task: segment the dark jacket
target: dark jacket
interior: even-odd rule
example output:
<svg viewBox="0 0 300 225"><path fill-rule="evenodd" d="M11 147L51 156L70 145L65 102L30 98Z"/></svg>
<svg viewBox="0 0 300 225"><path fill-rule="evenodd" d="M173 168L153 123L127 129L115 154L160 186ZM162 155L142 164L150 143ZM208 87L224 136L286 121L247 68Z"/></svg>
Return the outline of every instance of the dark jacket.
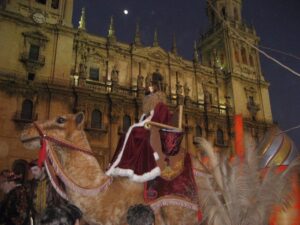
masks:
<svg viewBox="0 0 300 225"><path fill-rule="evenodd" d="M4 198L0 206L0 224L9 225L28 225L29 223L29 201L27 193L25 187L22 185L20 185L11 190Z"/></svg>

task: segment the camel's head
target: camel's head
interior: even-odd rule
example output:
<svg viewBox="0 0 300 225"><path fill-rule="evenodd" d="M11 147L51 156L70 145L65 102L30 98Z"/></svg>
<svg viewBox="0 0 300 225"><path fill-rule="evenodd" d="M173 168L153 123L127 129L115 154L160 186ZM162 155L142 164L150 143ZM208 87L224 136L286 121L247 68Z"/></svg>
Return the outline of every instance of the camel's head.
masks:
<svg viewBox="0 0 300 225"><path fill-rule="evenodd" d="M41 135L38 129L38 126L44 134L64 140L72 140L72 138L82 130L84 121L84 114L82 112L75 114L69 114L56 117L53 119L43 122L36 122L37 125L31 124L25 128L21 134L21 140L25 148L30 149L35 149L40 148L41 143Z"/></svg>

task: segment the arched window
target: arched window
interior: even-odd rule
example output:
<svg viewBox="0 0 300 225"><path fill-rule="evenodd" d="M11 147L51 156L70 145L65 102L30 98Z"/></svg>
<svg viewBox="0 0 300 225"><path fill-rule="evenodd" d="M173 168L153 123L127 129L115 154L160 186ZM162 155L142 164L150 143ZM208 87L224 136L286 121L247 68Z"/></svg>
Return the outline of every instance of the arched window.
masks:
<svg viewBox="0 0 300 225"><path fill-rule="evenodd" d="M239 53L238 50L235 49L235 59L237 63L240 63Z"/></svg>
<svg viewBox="0 0 300 225"><path fill-rule="evenodd" d="M28 120L32 120L33 108L33 102L31 100L25 99L22 104L21 115L20 114L21 119Z"/></svg>
<svg viewBox="0 0 300 225"><path fill-rule="evenodd" d="M247 60L246 49L243 47L241 50L242 62L245 64L247 64Z"/></svg>
<svg viewBox="0 0 300 225"><path fill-rule="evenodd" d="M236 6L234 9L234 20L238 21L239 19L239 17L238 12Z"/></svg>
<svg viewBox="0 0 300 225"><path fill-rule="evenodd" d="M89 75L89 79L97 81L99 81L100 74L99 70L100 72L99 68L95 68L91 67L90 70Z"/></svg>
<svg viewBox="0 0 300 225"><path fill-rule="evenodd" d="M222 145L224 145L224 134L222 129L218 128L217 133L217 144Z"/></svg>
<svg viewBox="0 0 300 225"><path fill-rule="evenodd" d="M93 109L91 123L91 128L101 129L102 125L102 115L101 111L100 111L96 109L94 111Z"/></svg>
<svg viewBox="0 0 300 225"><path fill-rule="evenodd" d="M222 7L221 13L224 19L226 19L227 18L226 11L225 7Z"/></svg>
<svg viewBox="0 0 300 225"><path fill-rule="evenodd" d="M123 132L127 132L127 131L131 125L131 120L130 116L126 115L123 117Z"/></svg>
<svg viewBox="0 0 300 225"><path fill-rule="evenodd" d="M249 55L249 60L250 66L252 66L253 68L254 64L254 63L252 55Z"/></svg>
<svg viewBox="0 0 300 225"><path fill-rule="evenodd" d="M59 0L52 0L51 5L52 8L54 9L58 9L59 7Z"/></svg>
<svg viewBox="0 0 300 225"><path fill-rule="evenodd" d="M46 4L47 0L37 0L35 1L42 4Z"/></svg>
<svg viewBox="0 0 300 225"><path fill-rule="evenodd" d="M201 129L200 125L196 125L195 130L195 136L197 137L201 137L202 135L202 127Z"/></svg>

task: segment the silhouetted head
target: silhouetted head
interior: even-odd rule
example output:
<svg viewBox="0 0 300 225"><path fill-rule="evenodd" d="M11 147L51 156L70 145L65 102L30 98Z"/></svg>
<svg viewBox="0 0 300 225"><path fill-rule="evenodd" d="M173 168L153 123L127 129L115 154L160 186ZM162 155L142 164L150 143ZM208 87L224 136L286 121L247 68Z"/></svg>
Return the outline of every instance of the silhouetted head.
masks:
<svg viewBox="0 0 300 225"><path fill-rule="evenodd" d="M50 206L46 208L43 212L41 216L40 224L43 225L51 225L55 224L64 225L75 225L79 224L79 219L81 218L82 214L82 213L79 208L73 205L69 204L69 205L54 206Z"/></svg>
<svg viewBox="0 0 300 225"><path fill-rule="evenodd" d="M158 91L163 91L163 76L157 71L153 73L152 74L149 81L149 85L146 91L146 95L152 93L154 93Z"/></svg>
<svg viewBox="0 0 300 225"><path fill-rule="evenodd" d="M153 210L149 206L141 204L137 204L139 205L134 205L129 208L127 214L127 221L128 225L153 225L155 220L155 218Z"/></svg>
<svg viewBox="0 0 300 225"><path fill-rule="evenodd" d="M6 194L11 190L17 186L17 184L21 184L22 182L22 175L18 175L13 172L13 171L8 170L4 170L0 172L0 190L4 192Z"/></svg>

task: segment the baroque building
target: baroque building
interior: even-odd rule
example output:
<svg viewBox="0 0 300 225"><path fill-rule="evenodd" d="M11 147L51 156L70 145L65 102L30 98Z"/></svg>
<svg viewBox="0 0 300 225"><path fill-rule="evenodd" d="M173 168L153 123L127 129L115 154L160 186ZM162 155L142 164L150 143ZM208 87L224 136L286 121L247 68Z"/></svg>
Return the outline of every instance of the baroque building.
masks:
<svg viewBox="0 0 300 225"><path fill-rule="evenodd" d="M1 1L0 10L0 103L0 123L2 128L0 132L0 169L9 168L16 159L23 158L29 160L37 157L37 152L31 152L24 149L19 140L20 132L26 124L38 120L45 120L61 114L83 111L86 117L85 130L92 149L99 154L98 159L103 169L107 166L114 152L120 135L127 130L129 126L139 119L141 112L141 104L150 73L157 72L163 76L170 109L174 110L179 103L184 105L183 123L186 133L183 144L186 149L195 150L194 140L201 135L213 142L219 151L233 151L233 119L235 114L243 114L245 130L258 140L273 123L269 97L268 84L262 74L258 52L243 41L225 25L229 23L239 35L255 45L259 41L254 28L247 26L241 19L242 0L210 0L207 9L210 22L210 30L201 36L200 40L194 44L193 61L183 59L177 52L175 37L170 53L159 46L158 34L155 30L153 46L144 46L141 41L139 24L137 24L133 44L118 43L115 31L113 18L111 18L106 38L90 34L86 29L85 12L83 8L78 27L72 26L73 0L13 0L9 1ZM225 19L226 23L218 18L219 13Z"/></svg>

